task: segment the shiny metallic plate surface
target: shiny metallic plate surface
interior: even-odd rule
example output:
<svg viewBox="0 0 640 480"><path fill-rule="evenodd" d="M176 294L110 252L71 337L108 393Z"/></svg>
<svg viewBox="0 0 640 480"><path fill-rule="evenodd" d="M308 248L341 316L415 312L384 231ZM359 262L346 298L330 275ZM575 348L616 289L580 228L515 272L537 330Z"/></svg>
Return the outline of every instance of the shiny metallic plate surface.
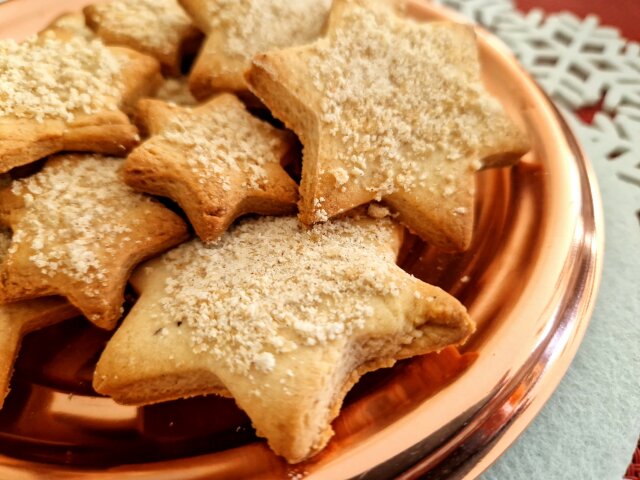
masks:
<svg viewBox="0 0 640 480"><path fill-rule="evenodd" d="M107 398L96 396L90 386L94 364L109 336L79 318L32 334L25 339L16 368L11 392L0 415L0 478L107 478L178 479L290 478L299 472L314 480L345 478L474 478L491 464L519 435L553 392L577 350L591 314L600 277L604 235L600 202L593 172L570 131L547 98L497 39L478 29L484 81L531 137L534 149L514 168L479 172L476 202L476 224L472 249L462 254L443 254L415 239L407 244L402 264L409 272L452 293L467 306L479 329L460 354L454 349L399 363L396 367L367 375L349 396L340 417L333 423L337 434L323 453L303 464L290 468L255 437L247 417L229 400L214 397L196 398L141 408L120 406ZM20 0L0 6L0 37L26 37L63 11L80 8L87 0L58 0L53 7L43 0ZM409 4L408 13L419 20L462 19L448 11L414 0Z"/></svg>

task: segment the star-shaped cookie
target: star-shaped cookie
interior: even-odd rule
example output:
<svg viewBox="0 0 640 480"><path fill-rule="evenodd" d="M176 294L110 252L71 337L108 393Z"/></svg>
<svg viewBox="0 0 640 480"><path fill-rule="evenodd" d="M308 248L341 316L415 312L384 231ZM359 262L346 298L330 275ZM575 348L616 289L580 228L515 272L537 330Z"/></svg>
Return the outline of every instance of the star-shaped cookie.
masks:
<svg viewBox="0 0 640 480"><path fill-rule="evenodd" d="M326 36L309 45L258 54L246 76L250 89L272 112L300 136L304 149L301 186L300 219L305 225L319 222L372 200L382 200L394 209L403 223L424 239L446 250L462 250L468 247L472 234L474 202L474 172L481 168L513 164L528 148L528 140L505 113L499 102L488 94L482 84L475 36L472 27L444 22L418 23L397 15L390 3L382 0L334 0Z"/></svg>
<svg viewBox="0 0 640 480"><path fill-rule="evenodd" d="M250 65L251 58L257 53L283 47L307 43L320 35L332 0L181 0L181 4L191 16L196 24L206 35L206 39L193 67L190 76L190 88L196 98L203 99L218 91L231 91L241 93L247 89L243 74Z"/></svg>
<svg viewBox="0 0 640 480"><path fill-rule="evenodd" d="M96 39L88 39L70 29L54 27L21 43L10 40L0 40L0 173L63 150L96 152L122 155L138 142L138 132L124 112L130 109L138 98L151 94L161 82L157 60L133 50L121 47L107 47Z"/></svg>
<svg viewBox="0 0 640 480"><path fill-rule="evenodd" d="M22 338L28 333L34 330L45 327L78 315L78 311L65 300L58 298L45 298L41 299L4 305L0 305L0 409L9 391L9 383L13 370L13 366ZM10 232L0 226L0 263L1 265L10 245Z"/></svg>
<svg viewBox="0 0 640 480"><path fill-rule="evenodd" d="M450 295L407 274L394 263L402 240L402 228L387 219L347 218L305 228L293 217L262 217L241 221L224 234L216 244L207 246L195 239L142 266L135 273L131 281L141 296L103 352L94 374L94 389L124 404L146 404L207 393L230 395L249 416L259 435L265 437L274 451L294 464L321 450L333 434L330 423L337 416L345 394L365 372L393 365L397 360L441 349L448 345L463 343L475 328L462 305Z"/></svg>
<svg viewBox="0 0 640 480"><path fill-rule="evenodd" d="M239 99L230 94L223 94L194 109L180 107L155 100L140 100L138 107L138 116L151 137L129 155L125 163L124 178L127 183L138 190L171 198L183 208L199 237L206 242L216 240L237 217L249 213L276 215L292 213L296 211L297 185L280 165L293 148L292 135L252 116Z"/></svg>
<svg viewBox="0 0 640 480"><path fill-rule="evenodd" d="M165 72L177 76L180 72L183 55L195 53L202 35L176 0L112 0L107 2L90 5L84 9L87 24L106 44L126 46L152 56L160 62Z"/></svg>
<svg viewBox="0 0 640 480"><path fill-rule="evenodd" d="M108 329L113 328L121 314L124 290L129 275L137 263L151 257L188 238L187 227L181 218L155 200L134 191L121 180L120 171L123 161L113 158L78 154L74 155L62 155L49 159L41 171L30 177L14 181L11 186L0 190L0 222L9 226L13 233L11 245L0 267L0 304L53 295L64 296L97 326Z"/></svg>

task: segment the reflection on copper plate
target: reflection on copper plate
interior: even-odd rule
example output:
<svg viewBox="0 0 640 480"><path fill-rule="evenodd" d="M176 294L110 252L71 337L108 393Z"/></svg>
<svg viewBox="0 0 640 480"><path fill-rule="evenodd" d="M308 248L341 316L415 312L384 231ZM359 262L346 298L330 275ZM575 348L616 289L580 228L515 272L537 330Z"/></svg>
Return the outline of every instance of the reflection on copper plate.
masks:
<svg viewBox="0 0 640 480"><path fill-rule="evenodd" d="M402 267L420 278L444 288L463 301L478 324L478 331L461 351L453 349L399 363L393 368L367 375L348 396L341 415L333 424L336 434L325 451L306 463L289 468L256 437L246 416L228 398L202 397L139 408L120 406L109 399L97 396L91 389L92 369L109 335L78 318L29 335L24 341L9 394L0 416L0 478L96 478L177 479L290 478L300 473L310 479L365 478L473 478L485 469L514 441L552 393L571 361L585 332L600 278L603 234L600 202L593 174L577 143L553 106L498 40L478 28L484 82L532 137L533 150L517 167L479 172L476 205L477 218L472 249L462 254L443 254L412 237L403 252ZM62 12L89 3L81 0L58 1L51 10L45 0L23 0L0 6L0 34L24 38ZM461 19L448 11L414 0L409 3L408 13L418 20Z"/></svg>

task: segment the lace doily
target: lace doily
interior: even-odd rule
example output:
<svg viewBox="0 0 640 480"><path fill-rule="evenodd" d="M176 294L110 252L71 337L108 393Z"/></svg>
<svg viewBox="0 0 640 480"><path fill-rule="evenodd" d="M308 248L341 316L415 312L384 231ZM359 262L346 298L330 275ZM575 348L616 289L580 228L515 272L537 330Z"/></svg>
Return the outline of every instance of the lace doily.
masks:
<svg viewBox="0 0 640 480"><path fill-rule="evenodd" d="M436 2L459 11L475 22L494 32L511 48L522 64L559 106L581 141L592 162L610 162L619 178L640 186L640 45L623 39L616 29L599 25L597 17L591 16L581 19L569 13L545 15L539 10L533 10L526 14L518 11L511 0L436 0ZM585 123L574 112L580 108L593 106L601 103L601 111L596 114L590 124Z"/></svg>

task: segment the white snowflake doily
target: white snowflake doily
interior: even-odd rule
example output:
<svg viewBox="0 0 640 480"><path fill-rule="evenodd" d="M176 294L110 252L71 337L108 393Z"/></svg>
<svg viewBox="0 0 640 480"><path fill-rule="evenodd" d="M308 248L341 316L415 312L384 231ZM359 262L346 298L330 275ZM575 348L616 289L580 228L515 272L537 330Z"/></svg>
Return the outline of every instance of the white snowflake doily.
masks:
<svg viewBox="0 0 640 480"><path fill-rule="evenodd" d="M593 162L609 161L620 178L640 185L640 45L623 39L616 29L599 25L598 17L592 16L581 19L569 13L545 15L539 10L533 10L526 14L518 11L511 0L436 0L441 4L459 11L473 21L494 32L511 48L522 64L561 108ZM602 111L596 114L592 123L586 124L570 111L595 105L602 101Z"/></svg>

